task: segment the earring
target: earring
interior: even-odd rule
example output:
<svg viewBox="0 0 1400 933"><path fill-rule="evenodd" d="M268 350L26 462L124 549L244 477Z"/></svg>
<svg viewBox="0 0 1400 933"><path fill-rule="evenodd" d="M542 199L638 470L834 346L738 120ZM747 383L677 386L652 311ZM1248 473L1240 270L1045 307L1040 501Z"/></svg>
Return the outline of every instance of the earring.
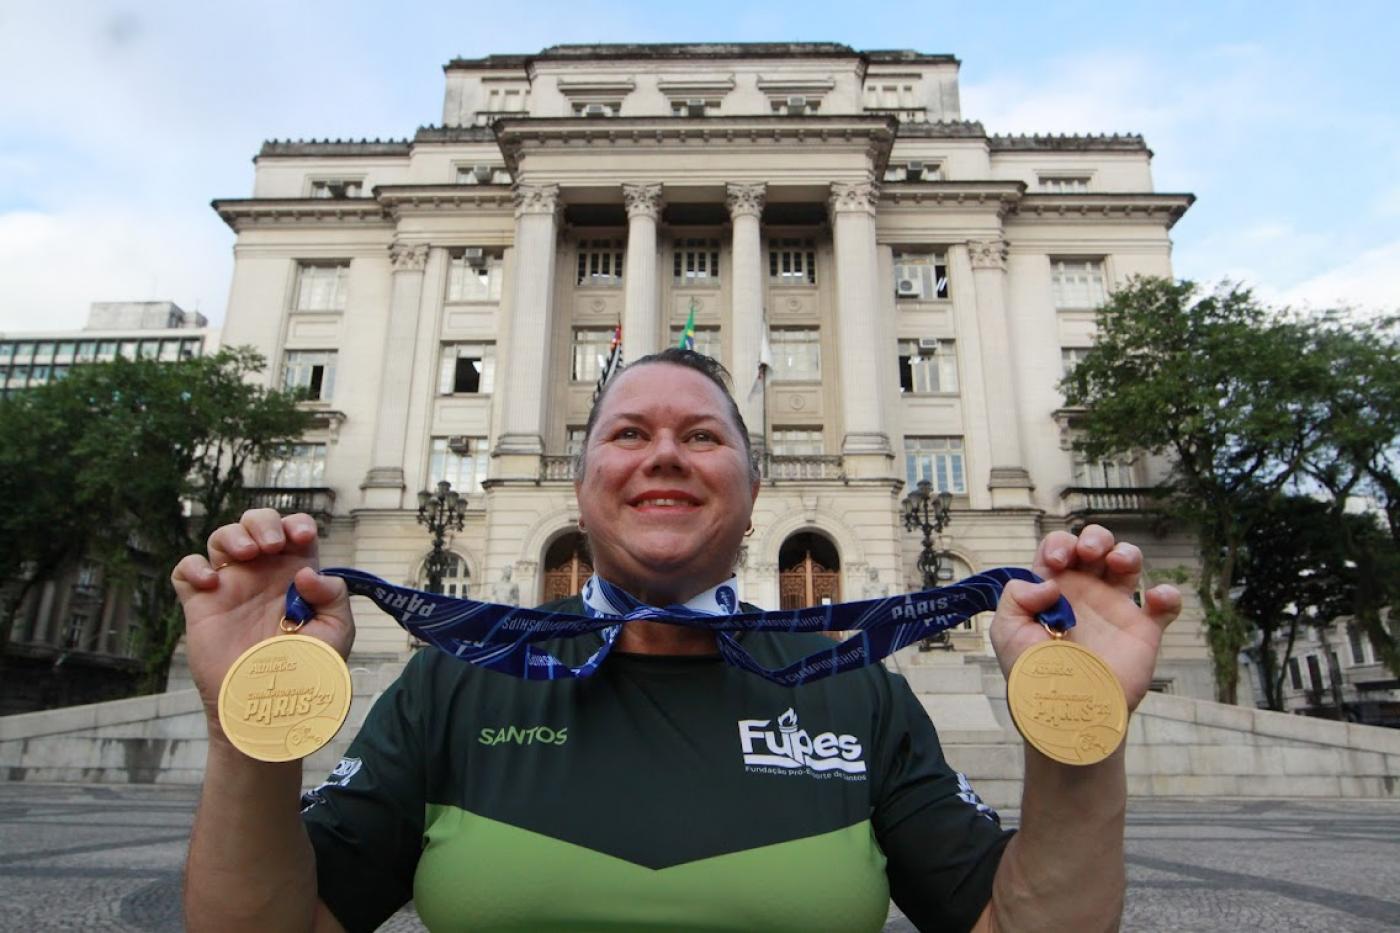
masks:
<svg viewBox="0 0 1400 933"><path fill-rule="evenodd" d="M744 534L745 538L752 536L755 530L754 524L750 521L747 529Z"/></svg>

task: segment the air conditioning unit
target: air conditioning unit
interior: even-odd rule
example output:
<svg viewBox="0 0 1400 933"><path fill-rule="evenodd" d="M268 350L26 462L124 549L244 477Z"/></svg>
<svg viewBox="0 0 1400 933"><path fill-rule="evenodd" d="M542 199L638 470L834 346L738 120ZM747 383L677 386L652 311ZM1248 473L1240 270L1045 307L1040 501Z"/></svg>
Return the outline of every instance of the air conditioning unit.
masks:
<svg viewBox="0 0 1400 933"><path fill-rule="evenodd" d="M464 259L468 266L474 269L482 268L485 264L485 256L483 248L465 248L462 254Z"/></svg>
<svg viewBox="0 0 1400 933"><path fill-rule="evenodd" d="M902 278L897 281L897 294L900 296L910 297L919 295L919 284L916 280L908 278Z"/></svg>
<svg viewBox="0 0 1400 933"><path fill-rule="evenodd" d="M915 181L921 178L925 169L925 164L921 161L912 161L907 163L905 176L906 180Z"/></svg>
<svg viewBox="0 0 1400 933"><path fill-rule="evenodd" d="M686 116L697 117L704 116L705 112L705 101L702 99L688 99L685 103Z"/></svg>
<svg viewBox="0 0 1400 933"><path fill-rule="evenodd" d="M452 453L460 455L467 455L470 451L470 437L463 435L458 435L454 436L449 436L447 440L447 447Z"/></svg>
<svg viewBox="0 0 1400 933"><path fill-rule="evenodd" d="M786 101L786 110L789 115L800 114L805 112L808 105L806 96L789 96Z"/></svg>
<svg viewBox="0 0 1400 933"><path fill-rule="evenodd" d="M603 117L607 116L607 109L605 105L597 103L586 105L583 110L584 117Z"/></svg>
<svg viewBox="0 0 1400 933"><path fill-rule="evenodd" d="M490 184L495 171L493 166L485 164L480 164L472 166L472 174L478 184Z"/></svg>
<svg viewBox="0 0 1400 933"><path fill-rule="evenodd" d="M938 350L941 341L937 338L922 337L918 339L918 345L920 349Z"/></svg>

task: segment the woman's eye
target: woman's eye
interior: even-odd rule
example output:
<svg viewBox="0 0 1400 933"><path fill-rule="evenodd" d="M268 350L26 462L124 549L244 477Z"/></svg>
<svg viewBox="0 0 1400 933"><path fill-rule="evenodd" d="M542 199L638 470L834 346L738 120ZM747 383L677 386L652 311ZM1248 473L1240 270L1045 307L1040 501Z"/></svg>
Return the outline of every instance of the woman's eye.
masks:
<svg viewBox="0 0 1400 933"><path fill-rule="evenodd" d="M640 438L641 435L638 429L630 427L618 429L614 438L621 440L632 440Z"/></svg>
<svg viewBox="0 0 1400 933"><path fill-rule="evenodd" d="M702 443L716 443L718 438L711 432L702 430L695 432L691 435L691 440Z"/></svg>

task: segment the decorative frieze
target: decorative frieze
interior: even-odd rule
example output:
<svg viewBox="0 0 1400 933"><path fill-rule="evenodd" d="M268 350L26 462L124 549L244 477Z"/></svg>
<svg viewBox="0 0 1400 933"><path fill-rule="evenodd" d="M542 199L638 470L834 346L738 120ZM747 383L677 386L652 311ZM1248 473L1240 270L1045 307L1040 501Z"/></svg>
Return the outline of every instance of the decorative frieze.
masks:
<svg viewBox="0 0 1400 933"><path fill-rule="evenodd" d="M622 189L625 208L629 218L640 216L649 218L654 221L659 220L664 204L662 193L663 186L659 183L646 183L644 184L623 184Z"/></svg>
<svg viewBox="0 0 1400 933"><path fill-rule="evenodd" d="M982 269L1006 272L1008 249L1006 241L999 239L993 240L972 240L967 243L971 264L974 270Z"/></svg>
<svg viewBox="0 0 1400 933"><path fill-rule="evenodd" d="M726 187L726 206L731 218L746 216L760 218L766 201L766 185L761 183L757 184L728 183Z"/></svg>

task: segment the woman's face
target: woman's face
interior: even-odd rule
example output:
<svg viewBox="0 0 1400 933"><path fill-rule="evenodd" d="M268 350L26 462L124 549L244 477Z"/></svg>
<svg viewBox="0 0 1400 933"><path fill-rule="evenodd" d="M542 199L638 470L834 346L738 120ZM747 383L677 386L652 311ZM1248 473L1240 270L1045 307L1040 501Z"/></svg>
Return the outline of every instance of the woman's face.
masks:
<svg viewBox="0 0 1400 933"><path fill-rule="evenodd" d="M606 393L586 450L584 475L575 483L582 525L587 534L596 571L648 603L682 601L728 578L760 485L752 478L743 440L722 391L701 373L672 364L648 364L623 372Z"/></svg>

